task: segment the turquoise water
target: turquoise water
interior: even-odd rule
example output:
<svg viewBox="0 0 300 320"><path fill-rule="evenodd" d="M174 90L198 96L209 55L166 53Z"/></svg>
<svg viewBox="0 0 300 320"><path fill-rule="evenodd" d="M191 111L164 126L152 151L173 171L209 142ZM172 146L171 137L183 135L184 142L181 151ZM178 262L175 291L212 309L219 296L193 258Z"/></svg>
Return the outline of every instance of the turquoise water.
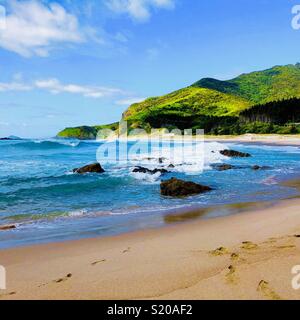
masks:
<svg viewBox="0 0 300 320"><path fill-rule="evenodd" d="M109 162L104 165L105 173L80 175L72 173L72 169L96 161L96 152L102 142L93 142L61 140L22 140L20 141L0 141L0 225L17 224L17 228L10 231L0 231L0 248L38 243L116 234L133 230L164 225L164 217L172 210L189 207L206 207L221 204L279 199L298 194L295 189L281 186L279 181L292 177L297 177L300 172L300 149L296 147L283 147L209 142L205 143L205 156L204 171L199 170L199 164L194 161L188 161L181 163L175 161L176 167L166 175L133 174L132 170L136 164L151 168L163 167L167 164L159 164L157 153L153 151L150 161L140 153L138 159L129 163L119 162ZM172 176L205 184L215 188L212 192L183 199L175 199L160 196L160 180L174 177ZM222 156L218 151L227 148L252 153L252 158L230 159ZM242 166L239 170L217 171L212 166L217 163L228 163ZM255 171L250 168L251 165L269 166L268 169ZM136 144L131 141L128 145L129 149ZM164 145L156 145L162 147L164 157ZM203 218L210 218L209 213ZM176 144L171 148L179 148Z"/></svg>

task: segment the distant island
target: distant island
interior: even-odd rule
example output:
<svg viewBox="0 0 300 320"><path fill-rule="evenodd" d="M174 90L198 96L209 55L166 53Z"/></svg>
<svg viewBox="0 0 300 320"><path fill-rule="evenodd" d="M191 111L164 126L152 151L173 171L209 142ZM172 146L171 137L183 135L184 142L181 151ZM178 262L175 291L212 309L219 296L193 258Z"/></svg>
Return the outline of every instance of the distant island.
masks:
<svg viewBox="0 0 300 320"><path fill-rule="evenodd" d="M138 128L145 129L148 133L152 128L183 129L204 129L206 134L217 135L237 135L249 133L264 134L274 133L279 134L295 134L300 133L300 63L294 65L276 66L266 70L243 74L231 80L223 81L211 78L203 78L190 86L160 97L149 98L142 102L133 104L124 112L122 119L128 121L129 130ZM72 128L67 128L56 135L60 138L95 139L99 130L106 128L114 130L118 129L118 122L113 124L93 126L84 126Z"/></svg>
<svg viewBox="0 0 300 320"><path fill-rule="evenodd" d="M11 136L7 137L0 137L0 141L4 141L15 140L23 140L19 137L15 136Z"/></svg>

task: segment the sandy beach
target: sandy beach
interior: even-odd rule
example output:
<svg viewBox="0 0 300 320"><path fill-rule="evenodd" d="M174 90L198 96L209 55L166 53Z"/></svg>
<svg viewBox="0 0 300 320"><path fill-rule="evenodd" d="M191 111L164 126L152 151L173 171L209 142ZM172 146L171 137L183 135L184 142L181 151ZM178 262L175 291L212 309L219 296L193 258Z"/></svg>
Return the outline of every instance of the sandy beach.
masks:
<svg viewBox="0 0 300 320"><path fill-rule="evenodd" d="M279 145L300 146L300 136L299 134L293 135L289 135L267 134L244 134L246 135L234 136L218 136L206 135L205 138L206 141L230 142L245 143L252 143L268 145Z"/></svg>
<svg viewBox="0 0 300 320"><path fill-rule="evenodd" d="M295 1L249 1L113 0L0 0L0 115L0 302L48 300L95 301L98 316L135 318L154 315L196 315L195 310L189 310L189 301L228 300L300 300L300 60L296 59L300 43L300 4ZM230 313L237 314L236 308L231 308Z"/></svg>
<svg viewBox="0 0 300 320"><path fill-rule="evenodd" d="M113 237L90 239L4 250L0 251L0 263L7 268L7 290L1 292L0 299L300 299L300 292L293 289L291 285L292 277L291 268L300 263L300 199L290 199L278 202L266 208L241 213L225 217L206 220L196 220L159 229L136 232Z"/></svg>
<svg viewBox="0 0 300 320"><path fill-rule="evenodd" d="M143 141L150 141L148 140L157 141L159 140L164 141L182 141L184 136L185 142L192 141L219 142L226 143L248 143L270 145L293 146L300 146L300 134L291 135L267 134L255 134L233 135L216 135L208 135L180 136L171 134L167 134L160 130L157 134L142 135L129 135L124 137L118 136L119 141L134 141L138 140ZM117 136L113 136L107 141L116 139Z"/></svg>

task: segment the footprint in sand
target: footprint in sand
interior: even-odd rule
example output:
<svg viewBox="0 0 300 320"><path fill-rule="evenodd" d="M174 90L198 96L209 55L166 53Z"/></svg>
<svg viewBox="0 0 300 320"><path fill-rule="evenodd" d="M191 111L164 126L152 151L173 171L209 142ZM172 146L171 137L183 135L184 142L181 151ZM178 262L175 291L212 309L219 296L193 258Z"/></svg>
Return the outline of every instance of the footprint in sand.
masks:
<svg viewBox="0 0 300 320"><path fill-rule="evenodd" d="M69 274L68 274L63 278L61 278L51 281L55 283L60 283L66 281L73 276L72 275L70 272ZM44 283L38 286L38 288L40 288L45 286L51 283Z"/></svg>
<svg viewBox="0 0 300 320"><path fill-rule="evenodd" d="M284 240L279 244L278 244L273 248L280 249L291 249L296 248L295 242L294 238L296 238L300 237L300 236L296 234L297 235L291 235L279 238L279 239Z"/></svg>
<svg viewBox="0 0 300 320"><path fill-rule="evenodd" d="M234 252L234 254L233 252L230 256L231 261L240 262L245 262L246 260L240 256L240 254Z"/></svg>
<svg viewBox="0 0 300 320"><path fill-rule="evenodd" d="M236 268L232 265L231 264L228 268L229 272L227 273L225 277L226 277L227 282L234 284L236 284L238 280L238 277L236 275Z"/></svg>
<svg viewBox="0 0 300 320"><path fill-rule="evenodd" d="M209 254L210 254L214 256L221 256L227 254L229 254L229 250L227 248L223 247L220 247L214 250L210 251L209 250Z"/></svg>
<svg viewBox="0 0 300 320"><path fill-rule="evenodd" d="M96 261L90 264L93 266L94 266L100 263L106 262L106 259L101 259L103 260L101 260Z"/></svg>
<svg viewBox="0 0 300 320"><path fill-rule="evenodd" d="M15 292L12 292L8 293L0 295L0 299L7 296L15 295L17 293Z"/></svg>
<svg viewBox="0 0 300 320"><path fill-rule="evenodd" d="M56 280L53 281L56 283L60 283L66 281L73 276L72 275L70 272L69 274L67 274L64 278L60 278Z"/></svg>
<svg viewBox="0 0 300 320"><path fill-rule="evenodd" d="M129 246L127 249L123 250L122 254L123 253L128 253L131 249Z"/></svg>
<svg viewBox="0 0 300 320"><path fill-rule="evenodd" d="M230 257L232 261L233 260L238 260L240 257L238 253L232 253Z"/></svg>
<svg viewBox="0 0 300 320"><path fill-rule="evenodd" d="M243 244L242 245L241 248L246 250L250 250L257 249L258 247L258 245L250 241L245 241L241 243Z"/></svg>
<svg viewBox="0 0 300 320"><path fill-rule="evenodd" d="M275 246L275 248L280 249L289 249L296 248L296 246L294 245L286 244L288 245Z"/></svg>
<svg viewBox="0 0 300 320"><path fill-rule="evenodd" d="M263 242L263 244L272 244L277 242L277 238L269 238L269 239Z"/></svg>
<svg viewBox="0 0 300 320"><path fill-rule="evenodd" d="M265 297L274 300L281 300L281 297L270 287L268 282L264 280L261 280L258 285L257 291L261 292Z"/></svg>
<svg viewBox="0 0 300 320"><path fill-rule="evenodd" d="M281 240L289 239L292 240L294 238L300 238L300 235L298 234L294 234L296 235L292 235L277 237L272 237L268 239L269 240L263 242L263 244L270 244L278 242Z"/></svg>

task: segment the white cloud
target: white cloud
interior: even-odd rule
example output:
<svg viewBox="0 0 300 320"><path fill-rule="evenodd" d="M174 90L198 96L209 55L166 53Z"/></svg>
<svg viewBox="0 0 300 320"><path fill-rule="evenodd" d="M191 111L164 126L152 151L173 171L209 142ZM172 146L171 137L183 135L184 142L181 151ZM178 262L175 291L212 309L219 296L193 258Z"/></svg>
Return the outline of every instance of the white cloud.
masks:
<svg viewBox="0 0 300 320"><path fill-rule="evenodd" d="M32 86L28 85L18 82L14 82L6 83L0 82L0 92L13 91L27 91L32 89Z"/></svg>
<svg viewBox="0 0 300 320"><path fill-rule="evenodd" d="M55 46L64 43L79 43L84 41L84 35L79 29L77 17L67 12L60 4L52 3L48 6L36 0L29 0L23 1L11 0L9 3L8 13L6 17L6 28L0 31L0 46L5 49L15 52L25 57L30 57L35 55L43 57L48 56L50 50Z"/></svg>
<svg viewBox="0 0 300 320"><path fill-rule="evenodd" d="M115 88L96 86L88 86L73 84L62 84L59 80L54 78L54 79L39 80L34 83L35 87L39 89L43 89L55 94L63 93L80 94L86 97L96 98L100 98L110 96L126 94L121 89Z"/></svg>
<svg viewBox="0 0 300 320"><path fill-rule="evenodd" d="M174 0L108 0L106 1L108 8L117 13L123 14L127 14L136 20L143 21L148 20L151 15L151 10L155 8L159 8L166 9L174 7Z"/></svg>
<svg viewBox="0 0 300 320"><path fill-rule="evenodd" d="M72 94L77 94L81 95L85 97L93 98L116 97L126 96L129 94L127 92L118 88L99 86L80 85L74 84L62 84L59 80L55 78L38 80L32 83L28 84L23 83L22 78L18 81L6 82L0 82L0 92L16 91L28 91L36 89L43 90L47 91L53 94L67 93Z"/></svg>
<svg viewBox="0 0 300 320"><path fill-rule="evenodd" d="M132 97L134 98L127 98L116 101L116 104L121 105L132 105L132 104L144 101L147 98L136 97Z"/></svg>

